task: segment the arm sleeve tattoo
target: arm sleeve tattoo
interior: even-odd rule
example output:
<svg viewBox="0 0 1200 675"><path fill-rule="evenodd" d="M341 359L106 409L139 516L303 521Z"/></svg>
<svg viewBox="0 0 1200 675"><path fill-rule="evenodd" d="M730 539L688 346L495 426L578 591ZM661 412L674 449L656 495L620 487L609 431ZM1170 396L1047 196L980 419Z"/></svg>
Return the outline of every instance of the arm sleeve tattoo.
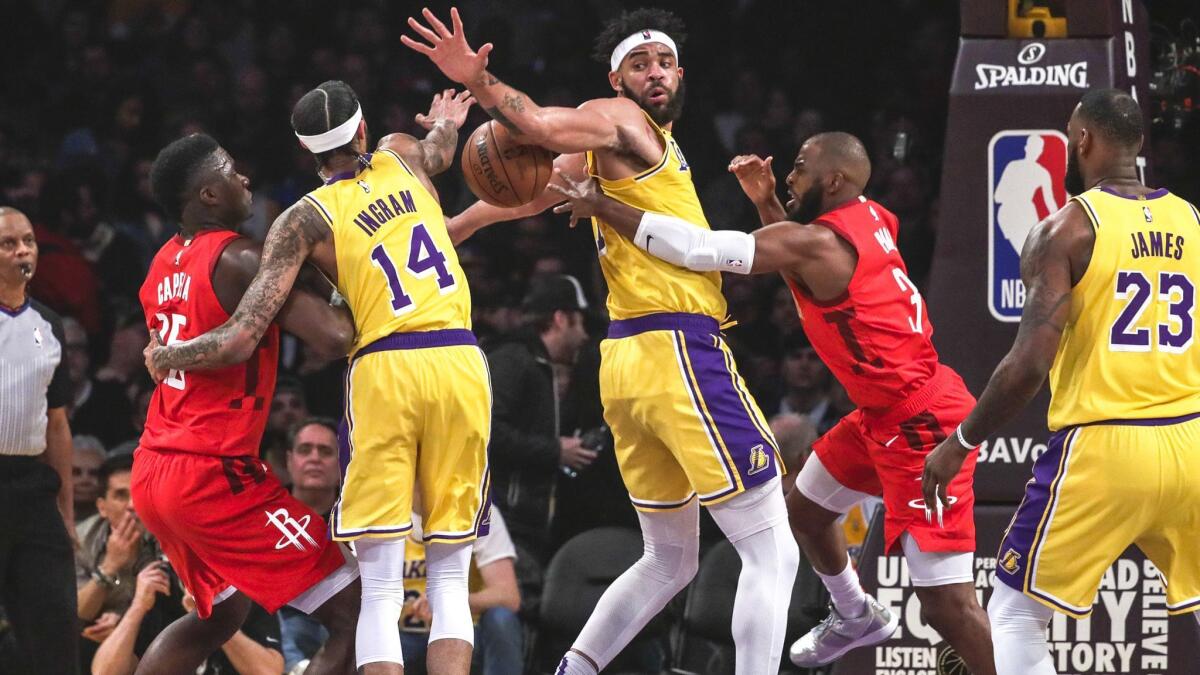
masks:
<svg viewBox="0 0 1200 675"><path fill-rule="evenodd" d="M426 174L430 176L438 174L444 171L452 164L454 152L457 146L458 138L458 130L453 122L444 119L438 121L428 133L418 144L420 155L420 163Z"/></svg>
<svg viewBox="0 0 1200 675"><path fill-rule="evenodd" d="M198 369L217 368L240 362L249 357L286 299L302 265L316 244L333 235L313 206L301 201L282 213L271 228L265 242L261 266L230 319L220 326L196 338L156 349L151 356L154 367L162 369Z"/></svg>

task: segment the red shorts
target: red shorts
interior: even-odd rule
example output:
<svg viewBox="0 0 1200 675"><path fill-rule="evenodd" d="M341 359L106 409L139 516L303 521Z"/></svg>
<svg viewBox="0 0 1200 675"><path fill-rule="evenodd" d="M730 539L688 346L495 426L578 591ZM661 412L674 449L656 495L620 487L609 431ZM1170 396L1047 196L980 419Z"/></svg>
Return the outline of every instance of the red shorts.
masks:
<svg viewBox="0 0 1200 675"><path fill-rule="evenodd" d="M946 492L953 507L943 513L943 526L939 528L936 512L927 523L921 483L925 457L961 423L974 407L975 400L956 373L945 367L930 382L938 391L915 407L918 412L903 411L899 422L855 410L814 443L813 450L829 473L842 485L853 490L882 497L885 505L885 551L891 552L907 530L924 552L973 552L975 547L973 475L978 452L971 452Z"/></svg>
<svg viewBox="0 0 1200 675"><path fill-rule="evenodd" d="M340 547L329 539L324 518L288 493L263 461L250 457L233 458L137 448L131 479L132 506L149 531L155 536L183 584L195 598L199 616L207 619L214 604L236 588L272 614L328 577L346 562Z"/></svg>

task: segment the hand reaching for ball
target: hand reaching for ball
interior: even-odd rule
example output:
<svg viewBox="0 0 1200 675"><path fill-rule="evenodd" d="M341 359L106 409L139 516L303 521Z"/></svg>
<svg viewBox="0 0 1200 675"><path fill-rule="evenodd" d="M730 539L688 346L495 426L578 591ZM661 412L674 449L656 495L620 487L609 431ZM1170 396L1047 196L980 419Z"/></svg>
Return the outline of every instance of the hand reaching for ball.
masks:
<svg viewBox="0 0 1200 675"><path fill-rule="evenodd" d="M450 13L452 29L449 28L427 8L422 10L422 15L431 27L427 27L413 17L409 17L408 24L416 33L429 42L429 45L404 35L401 38L402 43L412 49L429 57L433 62L448 78L465 85L475 82L484 74L488 61L488 55L493 48L491 43L484 44L476 51L472 49L466 40L462 21L456 8L452 8Z"/></svg>
<svg viewBox="0 0 1200 675"><path fill-rule="evenodd" d="M415 121L427 130L432 130L435 125L441 121L449 121L457 130L464 124L470 108L476 101L467 89L459 93L452 88L435 95L428 114L416 114Z"/></svg>

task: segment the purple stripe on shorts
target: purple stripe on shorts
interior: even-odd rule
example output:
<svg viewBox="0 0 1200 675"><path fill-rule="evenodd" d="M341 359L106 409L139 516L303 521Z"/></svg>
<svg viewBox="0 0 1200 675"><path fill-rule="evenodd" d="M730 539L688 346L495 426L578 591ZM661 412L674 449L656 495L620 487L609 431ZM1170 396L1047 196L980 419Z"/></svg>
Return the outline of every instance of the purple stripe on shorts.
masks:
<svg viewBox="0 0 1200 675"><path fill-rule="evenodd" d="M767 482L779 474L772 439L760 429L741 393L734 387L733 378L724 352L714 342L714 333L684 333L683 342L704 406L708 410L745 489ZM717 497L706 497L705 502Z"/></svg>
<svg viewBox="0 0 1200 675"><path fill-rule="evenodd" d="M692 376L695 375L698 381L699 377L696 373L696 367L694 362L691 367L691 373L687 372L686 363L681 363L685 368L684 377L686 385L697 408L697 413L700 417L709 437L714 446L719 446L721 442L719 431L714 425L714 420L710 420L710 416L704 413L705 405L702 393L698 388L698 382L693 381ZM718 454L732 485L737 485L732 478L737 469L730 464L726 454L716 447ZM681 356L686 353L686 347L681 332L674 332L672 337Z"/></svg>
<svg viewBox="0 0 1200 675"><path fill-rule="evenodd" d="M465 329L446 329L422 332L395 333L379 339L360 349L355 355L355 359L368 354L385 351L468 345L473 346L477 345L476 338L472 331Z"/></svg>
<svg viewBox="0 0 1200 675"><path fill-rule="evenodd" d="M720 330L720 323L712 317L705 315L686 313L656 313L630 319L614 320L610 323L607 336L611 339L616 339L628 337L650 331L681 331L687 333L706 333L717 334Z"/></svg>
<svg viewBox="0 0 1200 675"><path fill-rule="evenodd" d="M1035 462L1033 469L1033 480L1026 485L1024 496L1001 542L997 559L996 578L1018 591L1025 592L1025 580L1035 555L1038 542L1038 529L1056 498L1057 481L1065 471L1067 446L1075 434L1075 429L1065 429L1054 433L1048 441L1046 451Z"/></svg>
<svg viewBox="0 0 1200 675"><path fill-rule="evenodd" d="M1200 412L1176 417L1165 418L1124 419L1116 420L1105 420L1081 424L1065 428L1058 433L1061 433L1074 428L1093 426L1167 426L1182 423L1200 418Z"/></svg>

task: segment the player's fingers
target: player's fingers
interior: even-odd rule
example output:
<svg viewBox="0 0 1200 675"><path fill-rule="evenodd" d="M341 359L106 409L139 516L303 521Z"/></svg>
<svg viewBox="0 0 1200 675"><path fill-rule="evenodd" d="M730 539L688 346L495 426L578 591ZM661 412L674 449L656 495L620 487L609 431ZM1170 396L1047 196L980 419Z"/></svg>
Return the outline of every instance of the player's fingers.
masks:
<svg viewBox="0 0 1200 675"><path fill-rule="evenodd" d="M936 483L927 465L922 476L922 490L927 520L934 506L936 497Z"/></svg>
<svg viewBox="0 0 1200 675"><path fill-rule="evenodd" d="M442 93L442 98L446 100L452 99L456 93L454 88L446 88Z"/></svg>
<svg viewBox="0 0 1200 675"><path fill-rule="evenodd" d="M463 24L459 13L456 7L452 7L450 11L451 23L454 34L459 35L463 33Z"/></svg>
<svg viewBox="0 0 1200 675"><path fill-rule="evenodd" d="M408 17L408 25L421 36L430 41L435 48L441 42L441 38L438 34L422 23L413 17Z"/></svg>
<svg viewBox="0 0 1200 675"><path fill-rule="evenodd" d="M462 100L464 106L468 108L476 103L476 100L473 95L468 95ZM468 93L467 91L463 93Z"/></svg>
<svg viewBox="0 0 1200 675"><path fill-rule="evenodd" d="M480 47L477 51L477 57L482 59L486 59L487 55L492 51L494 47L493 43L486 43Z"/></svg>
<svg viewBox="0 0 1200 675"><path fill-rule="evenodd" d="M161 336L157 329L153 329L150 331L150 335L153 342L161 346L163 343Z"/></svg>
<svg viewBox="0 0 1200 675"><path fill-rule="evenodd" d="M592 463L597 458L598 454L596 451L580 448L578 451L581 462L586 465Z"/></svg>
<svg viewBox="0 0 1200 675"><path fill-rule="evenodd" d="M950 502L948 496L948 481L945 483L939 483L936 487L936 494L940 507L945 510L949 510L950 506Z"/></svg>
<svg viewBox="0 0 1200 675"><path fill-rule="evenodd" d="M401 35L400 39L403 44L411 49L430 57L434 52L432 48L423 43L414 40L405 35Z"/></svg>
<svg viewBox="0 0 1200 675"><path fill-rule="evenodd" d="M773 161L773 156L767 156L769 157L765 159L763 163L764 168L770 168L771 165Z"/></svg>
<svg viewBox="0 0 1200 675"><path fill-rule="evenodd" d="M433 28L444 38L450 38L454 36L446 26L432 11L427 8L423 8L422 13L423 15Z"/></svg>

